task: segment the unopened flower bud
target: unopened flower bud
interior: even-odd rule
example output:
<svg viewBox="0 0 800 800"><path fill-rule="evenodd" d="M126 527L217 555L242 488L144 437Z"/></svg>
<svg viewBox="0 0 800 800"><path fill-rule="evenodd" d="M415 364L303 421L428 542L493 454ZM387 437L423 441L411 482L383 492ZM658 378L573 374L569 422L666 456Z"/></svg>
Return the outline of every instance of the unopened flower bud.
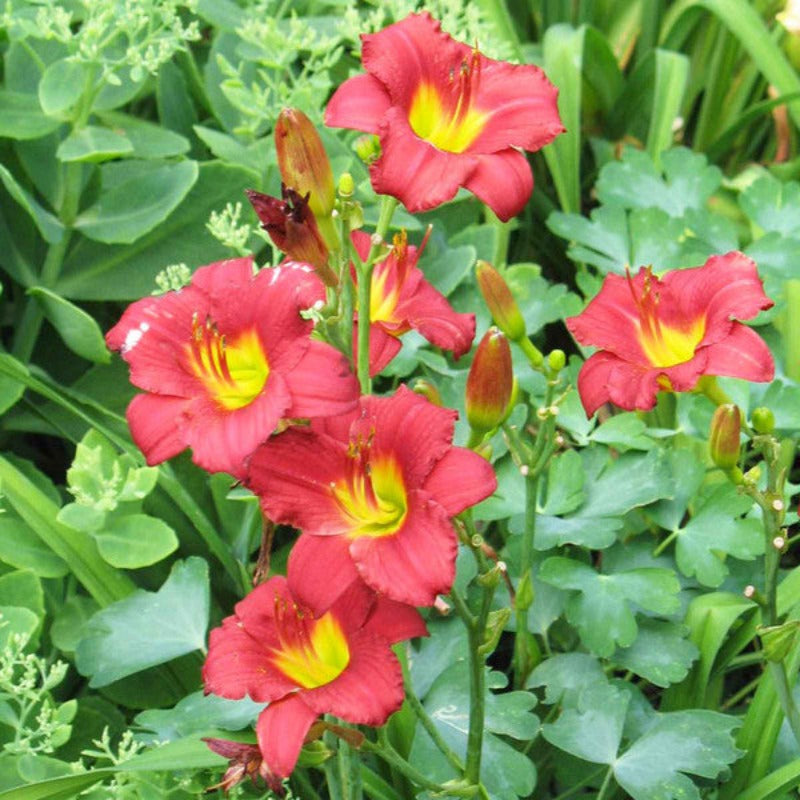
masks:
<svg viewBox="0 0 800 800"><path fill-rule="evenodd" d="M371 164L379 158L381 153L380 143L378 137L372 134L367 134L357 138L353 144L353 148L359 159L367 165Z"/></svg>
<svg viewBox="0 0 800 800"><path fill-rule="evenodd" d="M418 378L413 385L412 390L416 393L423 396L433 404L439 406L443 406L441 395L437 387L430 381L423 378Z"/></svg>
<svg viewBox="0 0 800 800"><path fill-rule="evenodd" d="M348 198L353 195L355 188L353 177L350 173L346 172L340 176L338 184L338 192L341 197Z"/></svg>
<svg viewBox="0 0 800 800"><path fill-rule="evenodd" d="M483 337L478 347L468 375L466 387L466 414L469 425L476 433L486 433L498 427L505 417L511 399L513 386L513 373L509 343L503 333L495 328L490 328Z"/></svg>
<svg viewBox="0 0 800 800"><path fill-rule="evenodd" d="M548 356L548 365L551 371L556 373L563 369L566 363L566 356L563 350L557 349L550 352Z"/></svg>
<svg viewBox="0 0 800 800"><path fill-rule="evenodd" d="M769 408L763 407L758 407L752 411L752 423L755 431L760 434L766 434L771 433L775 425L775 420L773 412Z"/></svg>
<svg viewBox="0 0 800 800"><path fill-rule="evenodd" d="M331 166L318 132L309 118L299 109L286 108L280 112L275 127L275 137L278 165L283 182L301 195L309 194L308 203L316 218L329 216L334 207L335 189Z"/></svg>
<svg viewBox="0 0 800 800"><path fill-rule="evenodd" d="M476 274L479 288L497 326L511 341L518 341L526 337L525 324L519 308L507 284L501 275L489 263L479 260L476 267Z"/></svg>
<svg viewBox="0 0 800 800"><path fill-rule="evenodd" d="M761 468L756 464L743 475L744 482L752 485L756 485L760 481L762 474Z"/></svg>
<svg viewBox="0 0 800 800"><path fill-rule="evenodd" d="M736 467L739 457L741 420L739 408L733 404L725 404L717 407L712 419L709 440L709 446L711 457L715 465L726 471Z"/></svg>

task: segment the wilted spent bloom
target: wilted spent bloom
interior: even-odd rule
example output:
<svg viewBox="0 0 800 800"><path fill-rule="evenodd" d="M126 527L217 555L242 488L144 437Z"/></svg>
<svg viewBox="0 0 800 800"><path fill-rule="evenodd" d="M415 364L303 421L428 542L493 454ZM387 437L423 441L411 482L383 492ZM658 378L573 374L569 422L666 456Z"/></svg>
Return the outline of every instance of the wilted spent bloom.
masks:
<svg viewBox="0 0 800 800"><path fill-rule="evenodd" d="M507 415L513 389L513 372L510 347L507 339L503 333L495 328L490 328L479 343L467 378L465 403L467 420L471 428L478 433L486 433L498 427Z"/></svg>
<svg viewBox="0 0 800 800"><path fill-rule="evenodd" d="M336 249L339 243L335 229L330 220L335 201L335 187L331 165L317 130L309 118L299 109L286 108L281 111L275 126L275 141L279 171L283 182L299 195L307 198L308 205L316 220L318 228L329 249Z"/></svg>
<svg viewBox="0 0 800 800"><path fill-rule="evenodd" d="M293 260L311 264L325 284L329 286L336 286L338 282L336 276L328 265L329 250L319 230L316 219L309 206L308 195L303 196L293 189L282 184L281 188L282 200L253 190L247 190L247 196L262 223L262 227L269 235L276 247Z"/></svg>
<svg viewBox="0 0 800 800"><path fill-rule="evenodd" d="M476 267L476 275L479 288L496 326L512 341L517 341L526 336L525 323L517 303L505 280L495 268L486 261L478 260Z"/></svg>
<svg viewBox="0 0 800 800"><path fill-rule="evenodd" d="M725 404L717 407L713 416L710 428L709 443L709 449L712 460L717 467L726 470L732 470L737 464L739 459L741 423L741 412L735 404Z"/></svg>
<svg viewBox="0 0 800 800"><path fill-rule="evenodd" d="M281 781L272 774L264 761L258 746L239 742L215 738L204 738L203 740L212 751L228 759L229 763L221 781L217 784L208 788L206 793L220 788L226 793L235 786L248 777L255 786L259 777L263 780L272 792L281 797L285 795Z"/></svg>

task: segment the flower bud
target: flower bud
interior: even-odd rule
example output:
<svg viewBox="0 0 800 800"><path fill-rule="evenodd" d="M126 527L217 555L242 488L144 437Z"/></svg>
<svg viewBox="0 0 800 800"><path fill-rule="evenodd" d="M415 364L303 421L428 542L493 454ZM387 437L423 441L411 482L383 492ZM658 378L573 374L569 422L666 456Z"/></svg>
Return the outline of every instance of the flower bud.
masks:
<svg viewBox="0 0 800 800"><path fill-rule="evenodd" d="M348 198L353 195L355 188L353 177L349 172L341 173L338 184L338 192L341 197Z"/></svg>
<svg viewBox="0 0 800 800"><path fill-rule="evenodd" d="M709 446L711 457L715 465L725 470L733 469L737 465L739 458L741 421L740 412L737 406L733 404L725 404L717 407L712 419L709 440Z"/></svg>
<svg viewBox="0 0 800 800"><path fill-rule="evenodd" d="M495 328L490 328L483 337L478 347L468 375L466 387L466 414L469 425L477 433L484 434L498 427L505 417L511 399L513 387L513 373L509 343L504 334Z"/></svg>
<svg viewBox="0 0 800 800"><path fill-rule="evenodd" d="M775 424L775 420L773 412L768 407L758 407L752 411L752 421L753 427L758 434L767 434L773 431Z"/></svg>
<svg viewBox="0 0 800 800"><path fill-rule="evenodd" d="M414 382L412 389L415 393L423 396L429 401L435 405L439 406L443 405L441 395L437 387L430 381L423 378L419 378Z"/></svg>
<svg viewBox="0 0 800 800"><path fill-rule="evenodd" d="M367 165L370 165L380 157L381 151L380 145L378 137L372 134L367 134L357 138L353 144L353 148L359 159Z"/></svg>
<svg viewBox="0 0 800 800"><path fill-rule="evenodd" d="M524 321L518 306L507 284L501 275L489 263L479 260L476 267L476 272L479 288L497 326L511 341L518 341L525 338L526 334Z"/></svg>
<svg viewBox="0 0 800 800"><path fill-rule="evenodd" d="M329 216L334 207L335 190L331 166L319 135L310 119L301 110L288 108L281 111L275 126L275 137L278 165L283 182L301 195L309 195L308 202L309 206L316 217Z"/></svg>
<svg viewBox="0 0 800 800"><path fill-rule="evenodd" d="M566 356L563 350L555 349L548 354L548 366L552 372L557 373L563 369L566 364Z"/></svg>

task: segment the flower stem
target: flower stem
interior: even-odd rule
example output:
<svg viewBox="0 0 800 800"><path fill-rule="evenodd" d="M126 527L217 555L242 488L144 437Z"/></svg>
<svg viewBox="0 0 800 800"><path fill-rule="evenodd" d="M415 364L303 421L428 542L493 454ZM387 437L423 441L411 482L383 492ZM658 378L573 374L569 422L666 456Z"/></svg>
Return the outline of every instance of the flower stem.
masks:
<svg viewBox="0 0 800 800"><path fill-rule="evenodd" d="M605 800L605 798L607 791L610 786L613 775L613 766L610 766L607 771L605 777L596 797L596 800Z"/></svg>
<svg viewBox="0 0 800 800"><path fill-rule="evenodd" d="M382 245L398 202L394 197L386 195L382 197L379 219L368 257L361 265L356 258L358 277L357 295L358 311L357 372L361 389L361 393L365 395L371 393L371 380L369 366L370 316L370 301L372 272L375 263L380 254Z"/></svg>
<svg viewBox="0 0 800 800"><path fill-rule="evenodd" d="M365 739L361 746L362 750L373 752L418 786L434 792L442 792L442 786L430 780L403 758L390 744L384 729L378 729L378 744Z"/></svg>
<svg viewBox="0 0 800 800"><path fill-rule="evenodd" d="M447 744L442 737L432 719L413 690L409 682L406 683L406 698L412 710L433 742L458 774L462 774L464 770L464 766L461 760L458 756Z"/></svg>

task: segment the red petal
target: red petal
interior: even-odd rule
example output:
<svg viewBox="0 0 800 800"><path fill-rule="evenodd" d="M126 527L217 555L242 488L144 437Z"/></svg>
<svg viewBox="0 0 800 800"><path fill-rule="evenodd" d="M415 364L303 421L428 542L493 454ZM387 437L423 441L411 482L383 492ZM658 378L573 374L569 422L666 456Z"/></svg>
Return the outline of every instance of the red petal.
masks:
<svg viewBox="0 0 800 800"><path fill-rule="evenodd" d="M722 341L703 349L709 359L705 370L706 374L734 377L752 381L764 382L771 381L774 376L774 363L772 355L766 344L754 330L740 323L734 322L731 328L730 334Z"/></svg>
<svg viewBox="0 0 800 800"><path fill-rule="evenodd" d="M373 447L376 452L392 454L400 462L407 490L418 488L428 476L435 465L451 447L457 412L434 405L424 398L401 385L394 396L384 398L368 397L362 400L364 411L363 420L374 429Z"/></svg>
<svg viewBox="0 0 800 800"><path fill-rule="evenodd" d="M134 397L127 409L127 418L133 440L145 455L148 464L152 466L173 457L186 448L187 444L182 430L183 416L188 401L184 398L147 394L142 394Z"/></svg>
<svg viewBox="0 0 800 800"><path fill-rule="evenodd" d="M489 115L484 128L469 148L470 153L493 153L511 147L519 147L531 151L539 150L565 130L560 118L557 105L558 91L538 67L530 65L517 65L482 57L475 108Z"/></svg>
<svg viewBox="0 0 800 800"><path fill-rule="evenodd" d="M191 279L192 286L204 292L212 298L239 291L253 280L254 274L252 257L245 257L241 258L230 259L212 263L196 270Z"/></svg>
<svg viewBox="0 0 800 800"><path fill-rule="evenodd" d="M445 510L437 504L428 500L424 493L412 492L408 496L408 513L402 528L394 535L382 537L360 537L353 540L350 550L360 574L367 584L390 599L416 606L431 606L438 594L448 593L454 580L457 543L455 532Z"/></svg>
<svg viewBox="0 0 800 800"><path fill-rule="evenodd" d="M340 534L350 531L350 525L345 519L330 490L331 483L338 481L345 473L347 460L345 443L336 441L328 436L301 429L293 429L280 434L258 449L250 459L247 485L260 496L262 505L269 518L278 523L292 525L309 533L322 534Z"/></svg>
<svg viewBox="0 0 800 800"><path fill-rule="evenodd" d="M293 418L299 418L340 415L353 410L357 405L360 394L358 381L352 373L347 360L340 352L326 343L312 340L300 361L284 377L291 396L291 406L288 414Z"/></svg>
<svg viewBox="0 0 800 800"><path fill-rule="evenodd" d="M470 47L454 40L447 34L441 31L441 26L427 11L420 14L411 14L402 20L374 34L363 36L362 61L365 69L382 83L395 106L410 107L414 94L421 83L426 82L445 88L453 68L458 69L464 60L470 60L473 51Z"/></svg>
<svg viewBox="0 0 800 800"><path fill-rule="evenodd" d="M280 778L288 777L295 766L306 735L318 714L308 707L299 694L293 694L280 701L271 703L259 716L256 726L256 733L263 758L270 772Z"/></svg>
<svg viewBox="0 0 800 800"><path fill-rule="evenodd" d="M433 208L453 198L460 186L464 185L475 166L477 157L466 154L455 154L440 150L417 136L410 127L405 110L393 106L386 114L381 124L379 133L383 155L370 167L372 186L377 193L392 195L401 201L410 212L418 212Z"/></svg>
<svg viewBox="0 0 800 800"><path fill-rule="evenodd" d="M578 376L577 387L581 401L586 413L587 417L591 417L599 407L610 400L608 384L611 372L615 365L621 362L619 358L611 353L601 351L594 354L583 364Z"/></svg>
<svg viewBox="0 0 800 800"><path fill-rule="evenodd" d="M260 394L249 404L241 408L232 410L221 409L208 397L198 397L188 405L190 419L186 427L186 441L193 449L193 462L211 472L223 471L240 478L244 477L246 460L274 431L279 420L286 415L290 407L291 400L282 375L272 371Z"/></svg>
<svg viewBox="0 0 800 800"><path fill-rule="evenodd" d="M319 615L332 606L354 581L361 581L349 551L350 541L344 536L318 536L304 534L299 537L290 551L287 568L287 572L294 596L303 604Z"/></svg>
<svg viewBox="0 0 800 800"><path fill-rule="evenodd" d="M402 346L399 338L386 332L380 323L371 323L370 328L370 352L369 356L370 376L373 377L380 373L393 359L399 352ZM354 324L354 357L357 358L357 324Z"/></svg>
<svg viewBox="0 0 800 800"><path fill-rule="evenodd" d="M339 86L329 101L324 114L325 124L331 127L352 129L374 134L378 133L380 120L391 106L391 101L382 83L371 75L363 74L349 79Z"/></svg>
<svg viewBox="0 0 800 800"><path fill-rule="evenodd" d="M433 500L444 508L448 515L452 516L481 501L492 494L497 489L497 480L492 466L481 456L465 448L452 447L435 466L423 485L424 490L430 494Z"/></svg>
<svg viewBox="0 0 800 800"><path fill-rule="evenodd" d="M429 635L424 621L418 611L410 605L391 600L384 597L378 596L367 622L363 627L364 631L393 643L413 638Z"/></svg>
<svg viewBox="0 0 800 800"><path fill-rule="evenodd" d="M506 221L520 212L530 198L533 188L533 176L526 158L523 154L513 149L506 149L496 153L476 156L476 163L475 167L463 185L491 208L501 220Z"/></svg>
<svg viewBox="0 0 800 800"><path fill-rule="evenodd" d="M385 723L389 715L400 708L404 699L402 670L387 641L360 631L349 637L350 659L347 667L336 679L325 685L303 692L303 701L319 714L331 713L352 723L378 726Z"/></svg>

